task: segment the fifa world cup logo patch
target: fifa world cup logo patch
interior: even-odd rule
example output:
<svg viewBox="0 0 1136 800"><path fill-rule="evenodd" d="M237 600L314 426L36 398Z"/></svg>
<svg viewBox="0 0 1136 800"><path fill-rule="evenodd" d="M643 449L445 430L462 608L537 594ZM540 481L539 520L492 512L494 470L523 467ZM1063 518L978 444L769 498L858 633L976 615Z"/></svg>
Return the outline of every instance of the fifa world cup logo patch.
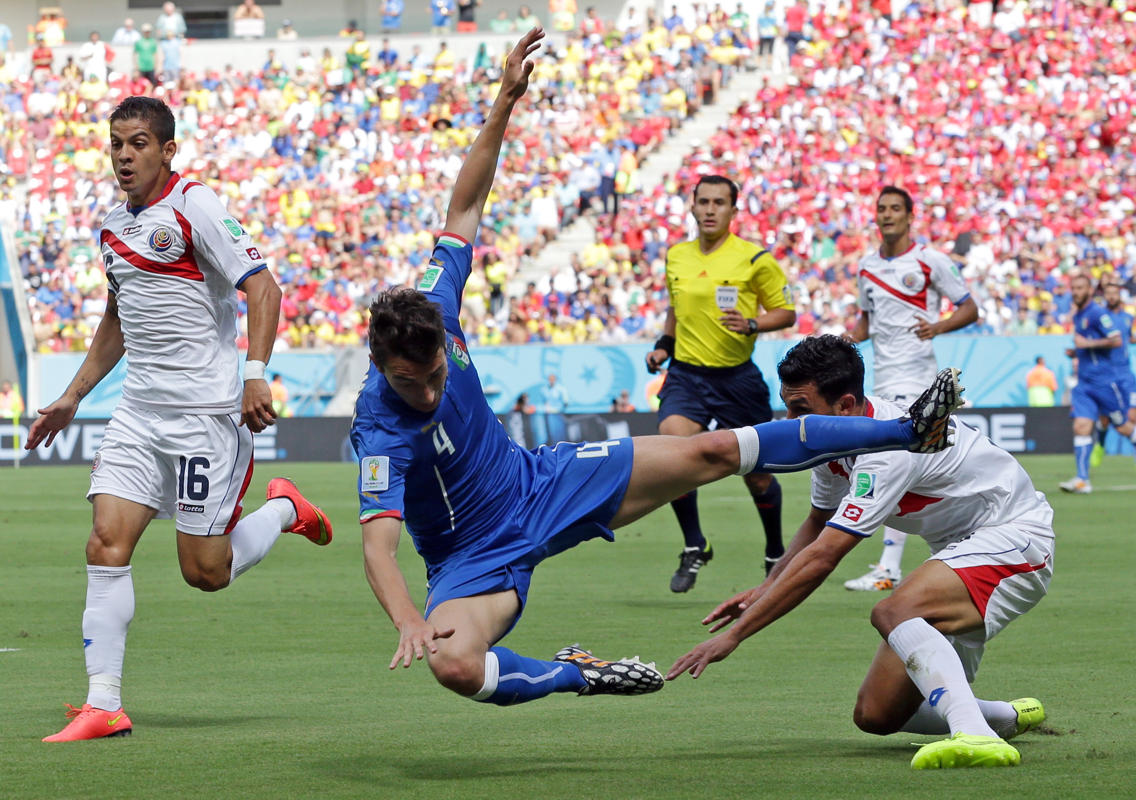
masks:
<svg viewBox="0 0 1136 800"><path fill-rule="evenodd" d="M167 251L173 246L174 238L172 231L168 228L164 226L158 226L151 234L148 240L149 245L152 250L159 253Z"/></svg>

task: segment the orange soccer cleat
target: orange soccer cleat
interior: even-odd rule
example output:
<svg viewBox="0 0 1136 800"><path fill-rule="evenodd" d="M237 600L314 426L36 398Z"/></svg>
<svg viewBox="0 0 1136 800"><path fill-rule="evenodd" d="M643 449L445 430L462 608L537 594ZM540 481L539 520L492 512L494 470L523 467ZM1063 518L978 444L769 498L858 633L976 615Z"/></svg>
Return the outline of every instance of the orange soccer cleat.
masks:
<svg viewBox="0 0 1136 800"><path fill-rule="evenodd" d="M291 501L296 511L296 521L288 531L304 536L317 545L326 545L331 542L333 535L332 526L326 515L320 509L305 498L293 482L286 478L275 478L269 481L267 488L267 499L285 498Z"/></svg>
<svg viewBox="0 0 1136 800"><path fill-rule="evenodd" d="M80 709L65 703L68 709L67 716L71 721L59 733L43 738L44 742L64 742L86 740L99 738L132 735L132 722L121 708L115 711L109 711L92 707L90 704L84 704Z"/></svg>

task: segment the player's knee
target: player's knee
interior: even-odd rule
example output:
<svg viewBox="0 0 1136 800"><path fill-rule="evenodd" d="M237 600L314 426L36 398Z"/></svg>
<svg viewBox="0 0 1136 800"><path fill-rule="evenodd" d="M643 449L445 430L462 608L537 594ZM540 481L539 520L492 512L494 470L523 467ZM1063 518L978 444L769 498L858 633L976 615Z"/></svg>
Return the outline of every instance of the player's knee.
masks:
<svg viewBox="0 0 1136 800"><path fill-rule="evenodd" d="M206 592L213 592L221 590L229 584L231 575L229 570L213 569L194 564L189 566L183 564L181 569L183 578L188 585Z"/></svg>
<svg viewBox="0 0 1136 800"><path fill-rule="evenodd" d="M888 597L876 604L870 614L870 622L883 638L887 638L895 627L911 615L906 613L900 608L898 603L893 602L893 597Z"/></svg>
<svg viewBox="0 0 1136 800"><path fill-rule="evenodd" d="M738 457L738 448L736 436L729 431L716 431L696 436L691 440L697 447L697 456L707 467L723 476L730 474L737 469Z"/></svg>
<svg viewBox="0 0 1136 800"><path fill-rule="evenodd" d="M896 732L900 729L882 706L861 695L857 700L853 713L853 721L857 728L866 733L877 735L888 735Z"/></svg>
<svg viewBox="0 0 1136 800"><path fill-rule="evenodd" d="M470 697L477 693L482 688L484 681L484 656L476 659L472 658L453 657L443 656L439 653L431 656L429 660L431 670L439 684L452 691L465 697Z"/></svg>
<svg viewBox="0 0 1136 800"><path fill-rule="evenodd" d="M95 520L86 547L86 557L89 564L105 566L122 566L129 563L129 548L119 542L116 536L117 528L103 521Z"/></svg>

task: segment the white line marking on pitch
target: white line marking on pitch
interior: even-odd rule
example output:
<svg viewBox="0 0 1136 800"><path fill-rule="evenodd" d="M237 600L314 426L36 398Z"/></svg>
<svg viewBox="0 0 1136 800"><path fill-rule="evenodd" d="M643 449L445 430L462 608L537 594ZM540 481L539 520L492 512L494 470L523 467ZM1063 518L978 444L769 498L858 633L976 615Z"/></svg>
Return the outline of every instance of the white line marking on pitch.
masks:
<svg viewBox="0 0 1136 800"><path fill-rule="evenodd" d="M18 652L22 649L18 648L0 648L0 653L5 652Z"/></svg>

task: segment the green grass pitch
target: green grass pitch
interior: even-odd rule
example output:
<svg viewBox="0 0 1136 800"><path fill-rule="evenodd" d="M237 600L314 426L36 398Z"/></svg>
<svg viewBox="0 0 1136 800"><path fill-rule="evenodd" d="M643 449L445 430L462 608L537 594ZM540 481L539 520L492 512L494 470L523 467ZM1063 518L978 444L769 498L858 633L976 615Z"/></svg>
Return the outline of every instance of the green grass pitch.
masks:
<svg viewBox="0 0 1136 800"><path fill-rule="evenodd" d="M875 595L843 591L841 581L860 574L880 553L876 538L859 546L800 609L750 640L697 681L684 677L651 696L633 698L557 696L506 710L463 700L436 686L424 664L387 671L397 636L363 580L352 467L341 464L260 464L248 497L253 508L273 474L290 475L331 514L337 537L326 550L286 534L266 560L224 592L204 595L181 582L170 522L153 523L134 557L137 610L129 635L124 692L135 729L133 737L56 746L39 741L65 724L62 702L83 703L86 685L80 637L89 513L85 468L0 468L0 681L5 723L0 729L0 798L490 798L754 798L1131 797L1136 764L1133 664L1136 549L1136 470L1127 458L1107 458L1094 475L1095 495L1063 496L1055 486L1072 468L1071 456L1031 457L1024 462L1057 511L1056 575L1049 598L992 642L974 688L984 698L1039 696L1050 714L1049 730L1017 739L1024 761L1018 769L913 772L908 765L917 736L874 737L857 731L850 720L855 693L879 639L867 620ZM687 596L667 591L681 541L672 514L666 508L617 533L617 543L590 542L547 562L537 571L525 616L504 642L519 652L546 657L575 641L607 658L638 654L665 667L705 635L699 621L718 601L755 582L761 570L761 529L739 479L701 490L703 524L717 553ZM807 508L807 477L784 477L786 534L791 534ZM416 599L424 596L422 564L405 536L401 556ZM904 563L908 571L927 555L922 542L911 540Z"/></svg>

